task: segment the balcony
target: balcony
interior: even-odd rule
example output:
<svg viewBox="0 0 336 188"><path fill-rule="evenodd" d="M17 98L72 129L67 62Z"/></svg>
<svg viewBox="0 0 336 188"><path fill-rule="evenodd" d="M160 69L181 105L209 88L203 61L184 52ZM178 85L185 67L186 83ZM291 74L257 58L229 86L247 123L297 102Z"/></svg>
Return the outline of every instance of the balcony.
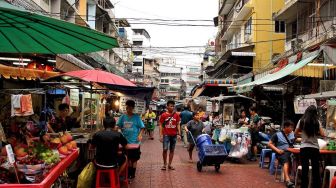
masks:
<svg viewBox="0 0 336 188"><path fill-rule="evenodd" d="M301 2L298 0L286 0L285 2L285 6L278 12L274 15L274 19L289 22L295 19L296 19L297 13L299 11L298 8L301 10L305 10L306 9L313 4L314 4L315 0L307 0L303 2Z"/></svg>
<svg viewBox="0 0 336 188"><path fill-rule="evenodd" d="M304 32L298 36L298 37L288 41L286 41L285 47L285 51L288 53L292 51L300 50L301 49L305 49L321 43L329 39L335 38L336 36L336 17L333 17L333 19L323 22L319 27L315 27Z"/></svg>
<svg viewBox="0 0 336 188"><path fill-rule="evenodd" d="M230 17L232 17L231 21L227 23L230 23L226 30L223 27L224 31L224 34L221 40L227 40L236 32L234 31L240 30L239 25L243 25L245 23L241 21L238 20L245 20L246 16L250 13L252 12L253 6L250 0L241 0L242 4L241 5L237 4L231 11L228 16L228 19L226 20L230 20ZM239 7L240 5L241 7L241 8ZM238 13L237 11L238 9Z"/></svg>
<svg viewBox="0 0 336 188"><path fill-rule="evenodd" d="M238 0L222 0L221 3L221 7L218 14L220 15L224 15L228 14L228 13L232 8L236 2Z"/></svg>

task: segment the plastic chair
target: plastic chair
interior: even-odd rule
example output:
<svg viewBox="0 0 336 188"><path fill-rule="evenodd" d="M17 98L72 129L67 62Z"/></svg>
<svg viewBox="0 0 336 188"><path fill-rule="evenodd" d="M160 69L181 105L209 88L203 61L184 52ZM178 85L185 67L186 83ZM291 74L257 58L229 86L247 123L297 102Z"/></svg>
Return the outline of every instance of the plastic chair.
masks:
<svg viewBox="0 0 336 188"><path fill-rule="evenodd" d="M326 182L325 182L327 169L330 173L329 178L329 188L331 184L331 183L336 171L336 166L326 166L324 172L323 180L323 184L322 184L324 188Z"/></svg>
<svg viewBox="0 0 336 188"><path fill-rule="evenodd" d="M302 171L302 166L301 165L299 166L298 167L296 171L295 180L295 188L297 185L298 179L298 175L299 171ZM309 166L309 183L308 187L311 187L312 179L312 166Z"/></svg>
<svg viewBox="0 0 336 188"><path fill-rule="evenodd" d="M269 171L271 175L275 175L274 174L277 170L277 172L281 172L282 169L280 164L280 166L277 164L276 166L276 159L277 161L276 157L276 153L273 152L271 155L271 159L269 167Z"/></svg>
<svg viewBox="0 0 336 188"><path fill-rule="evenodd" d="M279 164L275 165L275 171L274 176L275 180L277 180L277 176L280 171L281 176L280 177L280 182L284 182L284 172L282 167L283 166L278 163Z"/></svg>
<svg viewBox="0 0 336 188"><path fill-rule="evenodd" d="M270 163L270 160L269 162L265 162L265 157L266 159L267 154L271 153L273 151L270 149L262 149L260 156L259 165L260 168L264 168L264 166L266 163Z"/></svg>
<svg viewBox="0 0 336 188"><path fill-rule="evenodd" d="M98 168L96 172L96 188L120 188L119 176L118 169L116 168L105 168L107 169L102 168Z"/></svg>

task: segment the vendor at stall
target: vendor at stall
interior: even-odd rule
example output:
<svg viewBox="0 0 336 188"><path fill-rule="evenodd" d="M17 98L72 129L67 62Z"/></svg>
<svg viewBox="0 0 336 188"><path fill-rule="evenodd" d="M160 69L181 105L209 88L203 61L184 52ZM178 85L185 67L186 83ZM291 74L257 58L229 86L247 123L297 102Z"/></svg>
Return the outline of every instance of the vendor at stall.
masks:
<svg viewBox="0 0 336 188"><path fill-rule="evenodd" d="M71 118L69 112L70 112L70 108L68 104L64 103L58 106L59 113L58 116L53 119L49 120L47 127L48 127L48 132L56 133L59 132L69 131L73 128L79 128L80 126L80 116L76 118Z"/></svg>
<svg viewBox="0 0 336 188"><path fill-rule="evenodd" d="M257 114L257 110L255 106L253 106L249 108L251 116L250 121L250 122L248 126L250 134L251 134L251 155L249 159L251 161L256 161L257 149L257 144L259 141L259 131L261 120L260 116Z"/></svg>
<svg viewBox="0 0 336 188"><path fill-rule="evenodd" d="M246 114L245 110L242 110L241 112L241 116L239 120L238 121L239 126L247 126L249 123L249 119L246 115Z"/></svg>

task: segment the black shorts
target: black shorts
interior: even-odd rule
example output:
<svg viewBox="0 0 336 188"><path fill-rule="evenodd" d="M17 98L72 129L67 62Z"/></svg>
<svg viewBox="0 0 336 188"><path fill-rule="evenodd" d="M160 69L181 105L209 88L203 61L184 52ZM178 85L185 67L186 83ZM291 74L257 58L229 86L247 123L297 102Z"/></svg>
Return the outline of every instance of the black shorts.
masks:
<svg viewBox="0 0 336 188"><path fill-rule="evenodd" d="M141 154L140 147L136 149L132 149L126 150L127 155L128 159L129 160L136 161L140 159Z"/></svg>
<svg viewBox="0 0 336 188"><path fill-rule="evenodd" d="M122 164L126 161L126 157L123 153L122 155L118 155L117 159L117 163L119 167L123 165Z"/></svg>
<svg viewBox="0 0 336 188"><path fill-rule="evenodd" d="M285 151L283 154L279 155L277 153L277 157L280 164L282 165L290 161L291 152Z"/></svg>
<svg viewBox="0 0 336 188"><path fill-rule="evenodd" d="M258 142L260 142L259 136L259 132L256 130L252 130L250 131L251 137L251 146L256 146Z"/></svg>
<svg viewBox="0 0 336 188"><path fill-rule="evenodd" d="M188 151L193 151L193 150L195 146L195 144L191 143L189 143Z"/></svg>

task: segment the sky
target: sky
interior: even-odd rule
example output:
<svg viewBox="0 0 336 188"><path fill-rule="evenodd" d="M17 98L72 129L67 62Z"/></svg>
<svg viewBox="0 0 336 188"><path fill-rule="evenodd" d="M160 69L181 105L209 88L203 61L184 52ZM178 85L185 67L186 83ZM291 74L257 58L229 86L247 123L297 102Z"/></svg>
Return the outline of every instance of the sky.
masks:
<svg viewBox="0 0 336 188"><path fill-rule="evenodd" d="M170 20L175 19L184 20L188 19L197 20L208 20L210 21L202 22L199 21L195 22L169 22L171 23L194 24L214 25L211 21L218 13L218 0L111 0L115 8L115 14L116 18L138 18L161 19L166 19ZM144 24L132 24L132 22L141 23L145 21L129 20L132 28L142 28L146 29L151 37L151 46L158 47L201 46L205 46L208 42L209 39L214 39L218 29L214 26L197 27L185 26L168 26ZM202 55L196 55L186 54L183 52L194 53L204 52L204 48L199 47L195 48L173 49L160 49L160 52L175 51L183 51L182 53L172 54L176 59L177 65L188 66L192 66L194 65L199 66L202 60ZM163 55L167 56L167 53L163 54L158 54L158 51L153 50L151 55Z"/></svg>

